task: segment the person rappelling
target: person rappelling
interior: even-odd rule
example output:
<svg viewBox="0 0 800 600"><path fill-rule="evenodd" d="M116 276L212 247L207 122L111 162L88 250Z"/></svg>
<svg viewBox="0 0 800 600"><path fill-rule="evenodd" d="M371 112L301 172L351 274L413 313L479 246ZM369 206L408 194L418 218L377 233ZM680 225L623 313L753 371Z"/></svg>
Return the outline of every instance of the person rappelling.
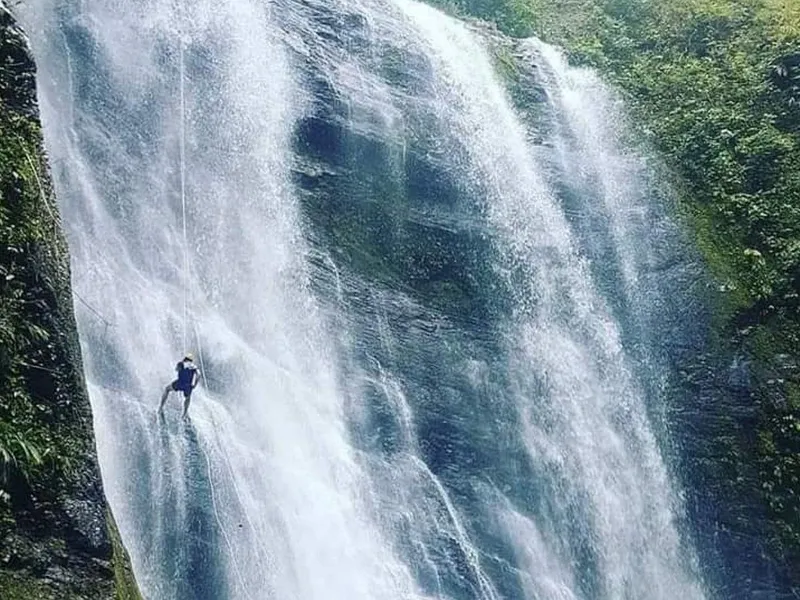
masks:
<svg viewBox="0 0 800 600"><path fill-rule="evenodd" d="M170 392L183 392L184 396L183 418L187 416L189 406L192 392L199 382L200 372L194 362L192 353L186 353L183 359L176 364L177 379L170 383L164 390L159 408L159 414L163 412L163 407Z"/></svg>
<svg viewBox="0 0 800 600"><path fill-rule="evenodd" d="M185 156L185 132L184 67L184 51L183 42L181 41L179 53L180 65L180 176L180 192L182 212L182 235L183 265L184 277L188 274L190 266L189 259L189 250L187 238L187 220L186 216L187 206L185 179L186 175ZM194 363L194 355L188 351L175 367L178 377L164 389L157 414L162 415L165 402L171 392L182 392L184 396L183 418L187 417L192 392L199 382L201 373ZM183 290L183 335L184 345L186 344L188 320L188 286L184 285Z"/></svg>

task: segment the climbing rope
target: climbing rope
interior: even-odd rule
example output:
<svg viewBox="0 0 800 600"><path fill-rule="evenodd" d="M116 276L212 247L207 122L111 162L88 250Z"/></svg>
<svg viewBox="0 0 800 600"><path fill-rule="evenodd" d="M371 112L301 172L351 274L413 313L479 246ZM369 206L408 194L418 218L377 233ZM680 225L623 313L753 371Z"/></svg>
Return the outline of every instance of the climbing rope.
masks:
<svg viewBox="0 0 800 600"><path fill-rule="evenodd" d="M185 92L185 63L184 59L185 47L185 37L183 31L184 16L183 11L183 4L179 3L180 8L179 23L179 86L180 108L180 122L179 126L180 136L180 188L182 215L183 263L183 323L182 334L183 352L188 351L189 337L189 301L188 297L190 284L189 275L189 253L187 227L186 174L185 155L185 127L186 115ZM196 324L193 324L193 331L200 364L200 372L204 387L208 391L201 343Z"/></svg>
<svg viewBox="0 0 800 600"><path fill-rule="evenodd" d="M181 3L181 13L179 21L179 77L180 99L180 122L179 126L180 136L180 188L182 212L183 260L183 276L184 280L183 291L183 333L182 338L184 353L188 346L188 287L189 259L186 210L185 161L185 99L184 46L183 23L183 8Z"/></svg>

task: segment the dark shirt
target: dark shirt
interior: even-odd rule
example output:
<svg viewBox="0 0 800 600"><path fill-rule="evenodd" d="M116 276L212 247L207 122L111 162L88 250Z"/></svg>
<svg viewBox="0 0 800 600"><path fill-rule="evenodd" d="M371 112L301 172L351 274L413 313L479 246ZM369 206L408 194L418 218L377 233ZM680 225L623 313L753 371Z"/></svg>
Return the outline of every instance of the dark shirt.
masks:
<svg viewBox="0 0 800 600"><path fill-rule="evenodd" d="M184 361L177 363L176 369L178 373L178 388L186 390L191 389L193 384L194 376L197 371L197 367L190 361Z"/></svg>

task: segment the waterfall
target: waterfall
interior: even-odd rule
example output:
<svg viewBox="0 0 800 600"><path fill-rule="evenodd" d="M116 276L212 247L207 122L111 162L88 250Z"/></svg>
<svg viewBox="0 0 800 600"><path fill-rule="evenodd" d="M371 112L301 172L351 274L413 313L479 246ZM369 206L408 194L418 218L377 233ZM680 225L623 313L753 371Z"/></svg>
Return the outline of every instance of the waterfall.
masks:
<svg viewBox="0 0 800 600"><path fill-rule="evenodd" d="M461 22L415 0L149 0L138 2L38 0L20 9L37 61L44 133L71 254L75 304L105 488L146 598L459 599L704 598L705 590L660 421L665 374L658 338L671 333L667 264L674 264L674 228L653 193L646 163L617 133L624 123L613 96L591 72L570 68L556 50L536 40L512 41L485 27ZM204 377L184 422L176 393L159 419L158 399L184 352L193 350Z"/></svg>

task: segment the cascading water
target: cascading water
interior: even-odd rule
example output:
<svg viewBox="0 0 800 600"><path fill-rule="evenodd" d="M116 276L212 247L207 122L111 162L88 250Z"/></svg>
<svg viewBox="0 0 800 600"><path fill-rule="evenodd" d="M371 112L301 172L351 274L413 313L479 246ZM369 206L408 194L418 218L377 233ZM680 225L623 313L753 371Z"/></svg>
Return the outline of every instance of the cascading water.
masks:
<svg viewBox="0 0 800 600"><path fill-rule="evenodd" d="M664 333L651 306L668 311L654 274L669 257L669 222L650 204L642 160L625 154L606 121L614 113L610 97L590 73L570 69L553 49L534 41L514 42L476 30L414 0L256 0L115 2L42 0L22 10L40 70L39 86L46 141L70 244L77 312L105 487L147 598L387 599L392 598L703 598L705 589L682 520L682 507L655 435L663 378L655 339ZM161 421L154 412L173 365L185 349L195 349L205 378L184 425L174 398ZM491 52L514 53L515 70L501 78Z"/></svg>

